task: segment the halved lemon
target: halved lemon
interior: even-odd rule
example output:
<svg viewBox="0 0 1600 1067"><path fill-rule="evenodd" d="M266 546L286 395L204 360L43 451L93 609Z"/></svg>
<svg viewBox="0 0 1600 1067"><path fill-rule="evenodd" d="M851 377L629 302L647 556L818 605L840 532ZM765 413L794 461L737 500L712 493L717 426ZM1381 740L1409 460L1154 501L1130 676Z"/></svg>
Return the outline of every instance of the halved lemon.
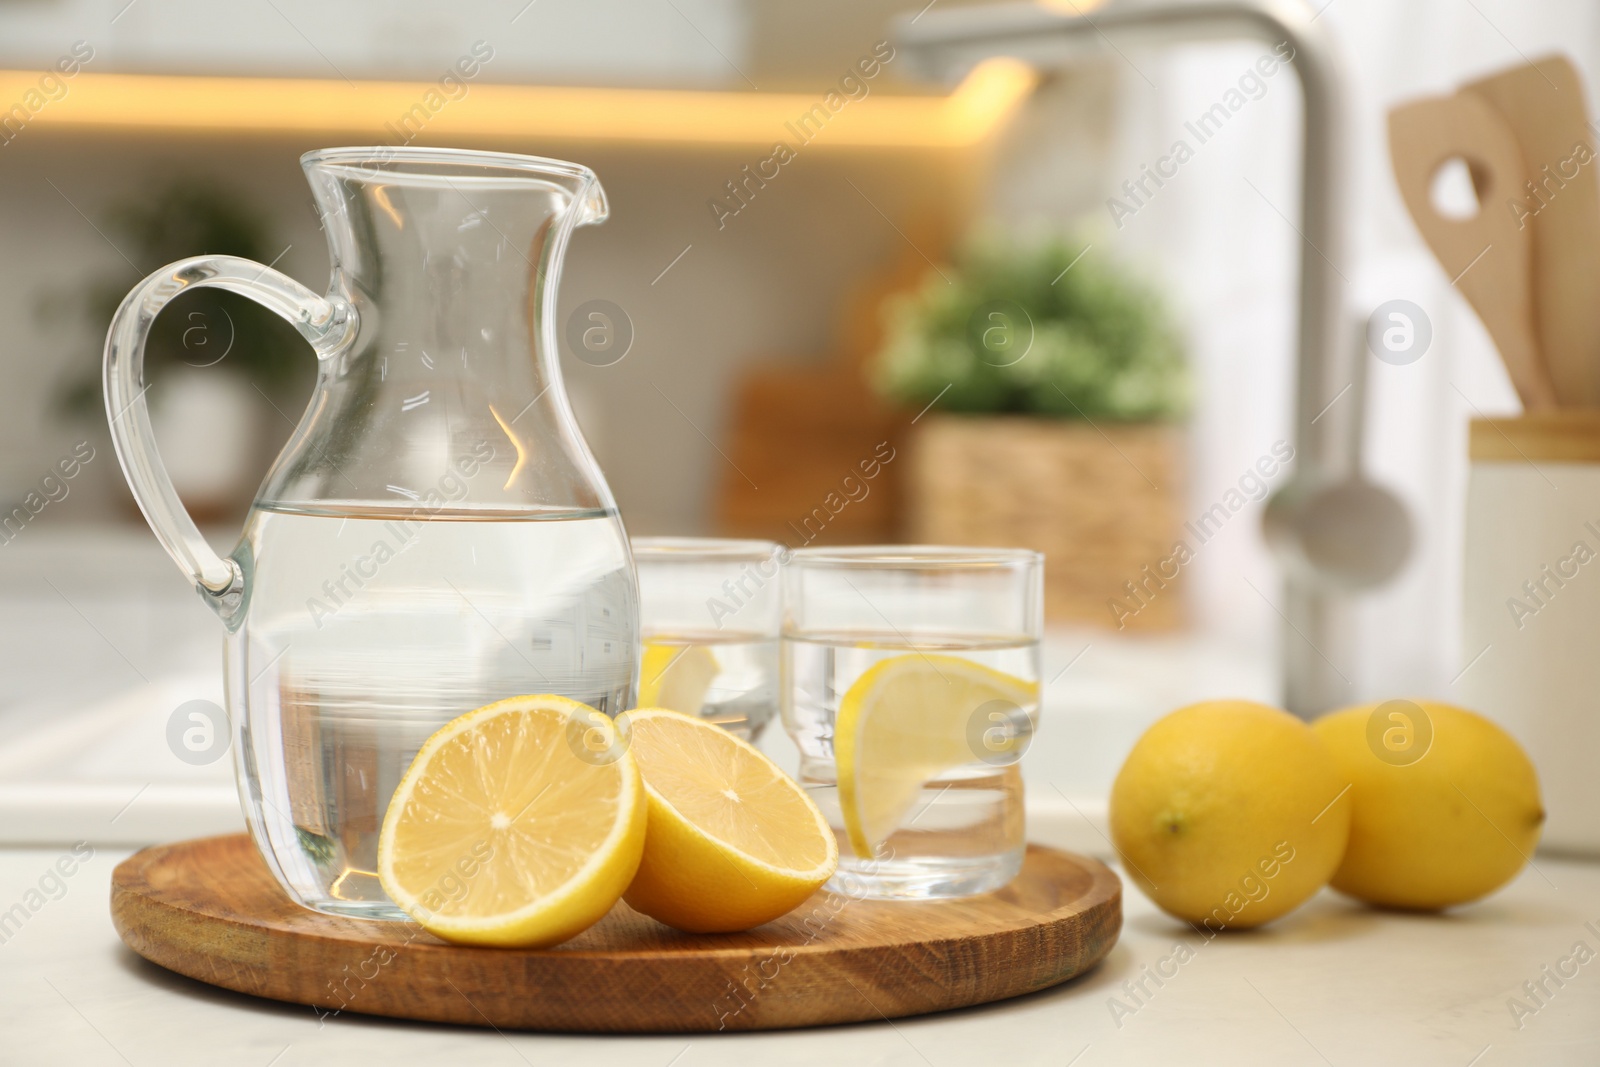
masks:
<svg viewBox="0 0 1600 1067"><path fill-rule="evenodd" d="M690 715L698 715L719 669L713 650L705 645L672 643L658 640L648 640L644 643L641 667L639 701L640 707L657 707L680 711Z"/></svg>
<svg viewBox="0 0 1600 1067"><path fill-rule="evenodd" d="M639 766L648 799L648 829L639 870L623 897L631 907L668 925L690 932L728 932L752 928L785 914L807 899L837 869L838 845L823 816L802 788L754 746L705 721L664 709L641 709L625 713L626 729L631 728L630 749Z"/></svg>
<svg viewBox="0 0 1600 1067"><path fill-rule="evenodd" d="M606 914L632 879L642 852L646 822L644 792L633 757L617 741L616 726L596 709L558 695L511 697L456 718L426 740L391 799L379 836L378 879L393 901L430 932L449 941L505 947L545 947L573 937Z"/></svg>
<svg viewBox="0 0 1600 1067"><path fill-rule="evenodd" d="M842 815L851 848L859 858L873 858L915 805L926 783L944 772L1003 752L1007 744L1016 744L1019 736L992 729L989 717L1015 719L1017 711L1032 717L1038 698L1038 685L954 655L911 653L884 659L863 673L843 696L835 719L834 750Z"/></svg>

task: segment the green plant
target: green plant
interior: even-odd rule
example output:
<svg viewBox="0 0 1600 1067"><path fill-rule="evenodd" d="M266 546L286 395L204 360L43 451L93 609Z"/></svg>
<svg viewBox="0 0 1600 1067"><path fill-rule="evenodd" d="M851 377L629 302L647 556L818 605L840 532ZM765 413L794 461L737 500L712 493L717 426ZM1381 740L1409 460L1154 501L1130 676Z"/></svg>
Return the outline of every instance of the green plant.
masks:
<svg viewBox="0 0 1600 1067"><path fill-rule="evenodd" d="M48 293L40 304L41 317L51 322L86 328L94 334L67 380L62 399L67 410L85 414L98 410L101 394L99 368L104 335L118 306L139 275L179 259L202 254L234 255L266 263L278 254L264 214L230 190L207 182L179 178L110 207L100 228L132 268L99 275L73 287ZM199 367L215 365L243 373L268 393L278 395L300 380L308 361L298 357L299 338L291 326L249 299L215 289L195 289L180 295L162 312L150 334L145 360L146 379L158 379L164 369L181 363Z"/></svg>
<svg viewBox="0 0 1600 1067"><path fill-rule="evenodd" d="M1056 239L1024 246L991 239L968 244L953 267L931 276L921 288L888 304L886 339L870 365L870 379L881 394L899 403L921 407L937 399L942 410L972 413L1024 413L1050 417L1145 421L1173 419L1187 407L1188 383L1182 348L1156 295L1099 252Z"/></svg>

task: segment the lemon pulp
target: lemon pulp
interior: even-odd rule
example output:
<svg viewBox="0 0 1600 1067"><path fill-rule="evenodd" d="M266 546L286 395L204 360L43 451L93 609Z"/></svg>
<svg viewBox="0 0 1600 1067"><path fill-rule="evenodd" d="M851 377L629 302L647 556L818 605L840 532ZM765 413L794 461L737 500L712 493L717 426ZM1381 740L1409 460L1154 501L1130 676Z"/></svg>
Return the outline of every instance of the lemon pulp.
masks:
<svg viewBox="0 0 1600 1067"><path fill-rule="evenodd" d="M431 932L447 940L488 945L538 947L566 940L602 917L617 900L635 872L642 850L646 816L643 789L633 757L618 744L585 745L596 730L614 740L615 728L600 712L567 698L547 695L509 698L456 718L425 742L391 799L379 837L379 880L394 902Z"/></svg>
<svg viewBox="0 0 1600 1067"><path fill-rule="evenodd" d="M823 816L800 786L755 747L712 724L666 709L642 709L626 713L626 730L631 731L630 746L646 786L648 823L643 859L625 898L631 907L680 929L696 932L717 932L747 929L785 914L806 899L833 873L838 861L837 843Z"/></svg>
<svg viewBox="0 0 1600 1067"><path fill-rule="evenodd" d="M711 685L719 670L715 655L709 647L697 644L676 644L648 640L644 643L641 665L639 703L640 707L661 707L697 716L700 712Z"/></svg>

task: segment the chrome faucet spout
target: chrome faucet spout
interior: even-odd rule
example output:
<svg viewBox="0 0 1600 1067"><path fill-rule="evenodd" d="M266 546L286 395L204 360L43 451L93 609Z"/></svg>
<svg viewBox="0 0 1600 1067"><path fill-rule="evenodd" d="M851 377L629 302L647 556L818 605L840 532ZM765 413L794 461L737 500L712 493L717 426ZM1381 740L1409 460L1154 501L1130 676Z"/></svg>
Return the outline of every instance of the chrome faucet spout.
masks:
<svg viewBox="0 0 1600 1067"><path fill-rule="evenodd" d="M1074 16L1027 3L988 5L902 16L895 24L895 37L913 67L941 80L956 77L985 58L1007 54L1046 69L1066 66L1085 55L1115 49L1113 39L1151 44L1249 38L1292 48L1303 99L1299 299L1295 398L1296 486L1323 485L1357 476L1363 413L1356 403L1334 403L1361 372L1358 352L1346 341L1349 325L1343 309L1345 280L1340 271L1349 232L1348 130L1345 79L1333 42L1317 22L1317 11L1299 0L1118 0L1104 8ZM1284 577L1284 703L1297 714L1308 716L1353 699L1349 681L1332 662L1347 648L1344 602L1334 591L1306 576L1291 572Z"/></svg>

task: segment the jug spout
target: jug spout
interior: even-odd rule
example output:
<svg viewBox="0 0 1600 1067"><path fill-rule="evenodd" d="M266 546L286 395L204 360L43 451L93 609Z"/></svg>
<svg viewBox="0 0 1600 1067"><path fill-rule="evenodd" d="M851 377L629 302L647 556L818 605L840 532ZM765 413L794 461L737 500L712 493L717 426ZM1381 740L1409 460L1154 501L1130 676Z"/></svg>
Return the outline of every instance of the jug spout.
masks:
<svg viewBox="0 0 1600 1067"><path fill-rule="evenodd" d="M495 214L494 224L485 224L491 234L498 225L519 231L501 234L507 240L530 237L529 228L564 220L568 227L604 222L610 209L597 177L589 167L555 159L458 150L355 147L316 150L300 157L327 235L334 266L358 275L381 267L372 256L385 250L365 240L385 237L384 229L364 233L364 217L376 222L387 219L395 231L416 240L432 239L446 255L454 246L447 233L467 218ZM338 222L331 230L327 225L329 218Z"/></svg>

